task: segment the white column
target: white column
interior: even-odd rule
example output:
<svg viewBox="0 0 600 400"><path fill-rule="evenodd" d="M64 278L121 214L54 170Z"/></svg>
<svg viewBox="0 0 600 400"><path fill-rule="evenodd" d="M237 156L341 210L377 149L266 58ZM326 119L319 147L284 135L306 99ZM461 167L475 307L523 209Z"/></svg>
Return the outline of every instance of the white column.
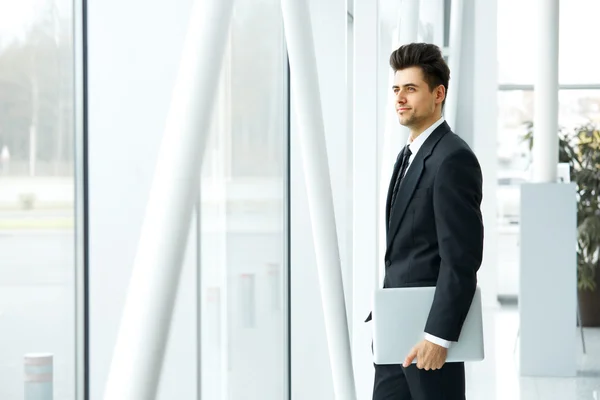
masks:
<svg viewBox="0 0 600 400"><path fill-rule="evenodd" d="M290 66L290 77L294 98L295 110L300 128L300 140L303 163L306 179L306 185L323 307L333 380L334 391L336 399L356 399L348 328L342 281L341 266L333 204L318 78L309 7L306 0L282 0L282 9Z"/></svg>
<svg viewBox="0 0 600 400"><path fill-rule="evenodd" d="M452 129L456 129L457 111L459 94L460 74L460 67L462 40L463 13L464 11L463 0L452 0L451 6L450 25L450 54L448 60L451 75L449 85L445 106L444 115L447 122Z"/></svg>
<svg viewBox="0 0 600 400"><path fill-rule="evenodd" d="M162 142L126 301L104 396L105 400L146 400L155 398L167 340L192 213L199 189L201 165L212 114L212 109L217 92L222 59L232 14L233 0L197 0L194 5L190 18L180 66L166 123L165 134Z"/></svg>
<svg viewBox="0 0 600 400"><path fill-rule="evenodd" d="M417 41L419 24L420 20L419 15L419 10L420 4L419 0L403 0L400 7L400 15L399 28L401 44L411 43Z"/></svg>
<svg viewBox="0 0 600 400"><path fill-rule="evenodd" d="M371 398L373 386L373 370L371 347L371 325L364 322L371 310L373 289L377 287L378 243L377 227L379 222L378 175L378 141L376 133L380 130L377 116L381 105L377 102L378 94L379 76L387 83L387 75L378 75L378 33L379 27L378 2L370 0L354 0L354 59L353 134L353 246L353 296L354 300L353 319L353 357L358 399Z"/></svg>
<svg viewBox="0 0 600 400"><path fill-rule="evenodd" d="M534 86L534 115L533 166L533 182L555 182L557 175L558 152L558 71L559 35L559 0L537 0L536 27L536 70Z"/></svg>
<svg viewBox="0 0 600 400"><path fill-rule="evenodd" d="M465 79L459 91L464 95L468 86L473 96L459 97L458 104L465 108L458 115L456 132L464 137L477 156L482 170L483 178L483 199L481 208L485 230L483 257L483 262L478 274L478 282L482 289L482 299L486 307L497 307L498 256L497 249L498 230L497 215L497 95L498 88L496 55L497 51L497 0L462 0L465 11L463 15L463 42L464 50L461 55L463 65L470 64L472 68L472 74L463 67ZM471 127L471 132L459 131L460 125ZM462 124L462 118L470 118L471 124Z"/></svg>
<svg viewBox="0 0 600 400"><path fill-rule="evenodd" d="M497 367L499 355L496 350L494 315L498 306L497 297L497 240L498 234L496 209L497 169L497 93L498 89L496 57L497 27L497 0L463 0L464 11L462 28L463 40L461 56L463 66L471 65L472 73L463 67L463 81L459 90L460 94L458 104L463 108L457 117L456 132L463 137L472 148L478 158L483 173L483 199L481 208L485 230L483 252L483 261L478 273L478 283L482 290L485 353L486 359L482 362L465 364L466 374L478 373L480 378L476 385L471 386L472 399L491 398L490 393L496 393L497 383ZM462 130L461 126L471 127L469 131Z"/></svg>

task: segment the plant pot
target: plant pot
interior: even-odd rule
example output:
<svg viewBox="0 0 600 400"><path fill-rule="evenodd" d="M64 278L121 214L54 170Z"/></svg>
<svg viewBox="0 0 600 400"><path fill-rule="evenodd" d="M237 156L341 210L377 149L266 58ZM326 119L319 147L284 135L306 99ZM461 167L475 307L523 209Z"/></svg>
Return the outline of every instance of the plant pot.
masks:
<svg viewBox="0 0 600 400"><path fill-rule="evenodd" d="M578 299L582 325L585 327L600 327L600 273L596 273L596 288L594 291L584 290L578 290Z"/></svg>

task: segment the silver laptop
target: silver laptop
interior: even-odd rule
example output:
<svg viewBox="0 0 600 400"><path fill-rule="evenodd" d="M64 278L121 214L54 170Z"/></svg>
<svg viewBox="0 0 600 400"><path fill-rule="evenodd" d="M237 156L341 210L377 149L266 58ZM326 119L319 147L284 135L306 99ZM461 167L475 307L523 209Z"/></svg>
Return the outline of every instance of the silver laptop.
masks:
<svg viewBox="0 0 600 400"><path fill-rule="evenodd" d="M410 287L408 288L397 288L377 289L374 294L373 315L373 351L375 364L402 364L413 346L424 339L424 330L433 300L436 287ZM447 362L480 361L484 359L484 349L482 315L481 293L479 287L477 287L471 306L462 328L458 342L452 342L448 351Z"/></svg>

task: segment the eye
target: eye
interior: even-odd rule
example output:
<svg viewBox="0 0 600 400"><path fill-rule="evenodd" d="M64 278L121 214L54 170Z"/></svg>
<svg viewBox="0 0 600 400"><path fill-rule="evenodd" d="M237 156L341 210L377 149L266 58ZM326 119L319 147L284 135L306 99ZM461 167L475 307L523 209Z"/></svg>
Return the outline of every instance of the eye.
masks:
<svg viewBox="0 0 600 400"><path fill-rule="evenodd" d="M410 92L414 92L415 90L415 88L413 87L408 87L408 91Z"/></svg>

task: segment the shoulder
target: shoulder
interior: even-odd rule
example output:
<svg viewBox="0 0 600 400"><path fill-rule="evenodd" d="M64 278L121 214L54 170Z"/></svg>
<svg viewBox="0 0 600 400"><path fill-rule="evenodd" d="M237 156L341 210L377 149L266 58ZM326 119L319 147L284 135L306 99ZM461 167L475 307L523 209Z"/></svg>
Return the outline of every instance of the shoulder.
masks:
<svg viewBox="0 0 600 400"><path fill-rule="evenodd" d="M476 158L474 153L469 146L464 140L449 129L443 134L442 134L436 142L430 154L428 162L432 165L440 164L448 158L451 158L463 155L469 157L474 157Z"/></svg>
<svg viewBox="0 0 600 400"><path fill-rule="evenodd" d="M481 173L481 168L477 157L470 147L462 138L451 131L449 131L441 138L439 145L436 149L435 155L436 163L439 167L438 171L446 168L459 169L467 169Z"/></svg>
<svg viewBox="0 0 600 400"><path fill-rule="evenodd" d="M452 131L448 131L441 139L439 144L436 148L439 152L442 158L453 155L456 153L461 154L470 154L476 156L469 145L459 136Z"/></svg>

